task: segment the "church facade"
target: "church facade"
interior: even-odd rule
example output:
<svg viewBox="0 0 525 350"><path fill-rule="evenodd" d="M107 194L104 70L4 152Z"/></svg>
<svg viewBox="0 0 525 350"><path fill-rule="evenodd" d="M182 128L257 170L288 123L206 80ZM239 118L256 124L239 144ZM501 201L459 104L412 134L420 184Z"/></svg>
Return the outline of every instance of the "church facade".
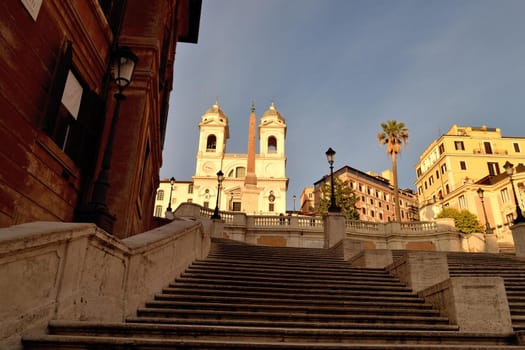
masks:
<svg viewBox="0 0 525 350"><path fill-rule="evenodd" d="M263 114L258 124L253 105L249 118L247 154L227 153L227 142L230 136L228 118L217 102L211 108L202 115L199 125L199 141L196 159L196 168L191 183L176 181L172 191L170 181L161 181L158 191L154 215L164 214L169 202L169 196L171 192L171 207L174 211L181 202L192 202L213 209L217 203L220 210L227 211L240 211L248 214L273 215L286 213L286 196L288 181L286 174L286 158L285 147L287 124L273 102ZM217 174L220 170L224 175L220 188ZM259 140L259 152L255 149ZM163 194L159 200L159 190Z"/></svg>

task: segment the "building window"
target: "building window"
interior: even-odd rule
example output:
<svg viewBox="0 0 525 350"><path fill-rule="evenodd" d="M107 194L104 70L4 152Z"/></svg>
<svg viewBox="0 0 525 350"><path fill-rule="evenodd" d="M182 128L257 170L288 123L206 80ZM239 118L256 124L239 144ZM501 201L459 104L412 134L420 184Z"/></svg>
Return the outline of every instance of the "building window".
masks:
<svg viewBox="0 0 525 350"><path fill-rule="evenodd" d="M370 195L371 193L370 187L367 187L367 194Z"/></svg>
<svg viewBox="0 0 525 350"><path fill-rule="evenodd" d="M520 148L519 143L513 143L514 150L516 153L520 153Z"/></svg>
<svg viewBox="0 0 525 350"><path fill-rule="evenodd" d="M157 205L155 208L155 212L154 216L158 217L162 217L162 209L163 209L161 205Z"/></svg>
<svg viewBox="0 0 525 350"><path fill-rule="evenodd" d="M484 145L484 149L486 154L491 154L493 153L491 143L489 142L485 142L483 143Z"/></svg>
<svg viewBox="0 0 525 350"><path fill-rule="evenodd" d="M379 215L379 219L382 220L383 220L383 213L380 212Z"/></svg>
<svg viewBox="0 0 525 350"><path fill-rule="evenodd" d="M373 205L374 205L374 200L372 199L370 199L370 204Z"/></svg>
<svg viewBox="0 0 525 350"><path fill-rule="evenodd" d="M192 194L194 189L194 185L193 184L189 184L188 187L188 193L191 194Z"/></svg>
<svg viewBox="0 0 525 350"><path fill-rule="evenodd" d="M379 209L380 208L382 207L382 202L378 202Z"/></svg>
<svg viewBox="0 0 525 350"><path fill-rule="evenodd" d="M445 173L447 169L446 164L442 164L441 167L441 173L444 174L445 174Z"/></svg>
<svg viewBox="0 0 525 350"><path fill-rule="evenodd" d="M217 140L215 135L211 134L212 135L209 135L207 139L206 150L208 152L215 152L216 148L216 144Z"/></svg>
<svg viewBox="0 0 525 350"><path fill-rule="evenodd" d="M432 186L434 182L433 176L430 176L429 179L429 185Z"/></svg>
<svg viewBox="0 0 525 350"><path fill-rule="evenodd" d="M375 217L375 213L373 209L372 211L371 209L370 216L374 218Z"/></svg>
<svg viewBox="0 0 525 350"><path fill-rule="evenodd" d="M423 189L420 185L418 188L418 194L421 195L422 195Z"/></svg>
<svg viewBox="0 0 525 350"><path fill-rule="evenodd" d="M363 215L366 215L366 208L362 208L362 211Z"/></svg>
<svg viewBox="0 0 525 350"><path fill-rule="evenodd" d="M508 190L509 189L505 188L500 191L503 204L509 202L510 199Z"/></svg>
<svg viewBox="0 0 525 350"><path fill-rule="evenodd" d="M508 224L513 224L514 219L513 214L514 213L510 213L506 215L506 220Z"/></svg>
<svg viewBox="0 0 525 350"><path fill-rule="evenodd" d="M417 177L419 178L422 174L422 172L420 167L418 167L416 171Z"/></svg>
<svg viewBox="0 0 525 350"><path fill-rule="evenodd" d="M162 200L164 199L164 190L158 190L157 195L157 200L161 201Z"/></svg>
<svg viewBox="0 0 525 350"><path fill-rule="evenodd" d="M274 212L274 203L269 203L269 212Z"/></svg>
<svg viewBox="0 0 525 350"><path fill-rule="evenodd" d="M465 150L463 141L455 141L454 143L455 145L455 149L458 150Z"/></svg>
<svg viewBox="0 0 525 350"><path fill-rule="evenodd" d="M466 209L466 203L464 195L462 195L458 197L459 203L459 208L462 209Z"/></svg>
<svg viewBox="0 0 525 350"><path fill-rule="evenodd" d="M440 178L439 171L440 170L436 170L436 179L439 179Z"/></svg>
<svg viewBox="0 0 525 350"><path fill-rule="evenodd" d="M445 150L444 145L442 142L439 146L439 155L443 154Z"/></svg>
<svg viewBox="0 0 525 350"><path fill-rule="evenodd" d="M359 191L362 192L363 192L362 184L359 184Z"/></svg>
<svg viewBox="0 0 525 350"><path fill-rule="evenodd" d="M232 210L235 211L241 211L241 202L233 202L233 206Z"/></svg>
<svg viewBox="0 0 525 350"><path fill-rule="evenodd" d="M500 174L499 163L495 162L487 162L488 167L489 175L494 176Z"/></svg>
<svg viewBox="0 0 525 350"><path fill-rule="evenodd" d="M390 210L389 205L388 203L386 206L387 211L388 210Z"/></svg>
<svg viewBox="0 0 525 350"><path fill-rule="evenodd" d="M446 184L445 187L446 194L449 194L450 193L450 189L448 184Z"/></svg>
<svg viewBox="0 0 525 350"><path fill-rule="evenodd" d="M209 208L209 202L208 201L204 201L203 203L203 207L205 208Z"/></svg>
<svg viewBox="0 0 525 350"><path fill-rule="evenodd" d="M268 139L268 153L276 153L277 151L277 140L274 136L270 136Z"/></svg>
<svg viewBox="0 0 525 350"><path fill-rule="evenodd" d="M424 183L425 190L428 189L428 185L426 180Z"/></svg>
<svg viewBox="0 0 525 350"><path fill-rule="evenodd" d="M313 198L313 193L309 193L308 196L309 199Z"/></svg>
<svg viewBox="0 0 525 350"><path fill-rule="evenodd" d="M237 169L236 167L235 176L236 178L240 178L245 177L246 173L246 168L244 167L238 167Z"/></svg>
<svg viewBox="0 0 525 350"><path fill-rule="evenodd" d="M463 170L467 170L466 162L464 161L460 161L460 169Z"/></svg>

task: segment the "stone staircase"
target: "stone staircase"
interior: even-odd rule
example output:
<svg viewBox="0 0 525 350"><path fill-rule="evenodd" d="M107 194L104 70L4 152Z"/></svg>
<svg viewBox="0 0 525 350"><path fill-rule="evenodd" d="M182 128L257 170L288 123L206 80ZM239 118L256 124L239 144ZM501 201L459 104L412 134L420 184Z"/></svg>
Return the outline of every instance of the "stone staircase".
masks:
<svg viewBox="0 0 525 350"><path fill-rule="evenodd" d="M511 314L513 329L516 331L525 331L525 260L506 254L470 253L449 252L447 255L450 276L498 276L503 277Z"/></svg>
<svg viewBox="0 0 525 350"><path fill-rule="evenodd" d="M56 321L50 323L46 334L35 333L26 335L23 340L25 349L257 349L525 349L517 344L515 334L497 335L473 333L461 333L434 309L383 269L354 268L332 255L329 250L317 249L264 247L217 239L213 241L212 249L207 259L194 262L181 277L164 289L137 311L137 315L121 323L107 323Z"/></svg>

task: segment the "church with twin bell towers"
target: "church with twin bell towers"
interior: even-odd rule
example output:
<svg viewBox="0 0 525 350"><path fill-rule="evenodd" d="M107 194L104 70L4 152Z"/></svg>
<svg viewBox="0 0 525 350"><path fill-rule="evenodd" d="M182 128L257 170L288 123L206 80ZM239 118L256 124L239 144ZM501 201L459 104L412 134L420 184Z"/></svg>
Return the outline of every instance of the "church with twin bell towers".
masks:
<svg viewBox="0 0 525 350"><path fill-rule="evenodd" d="M274 215L286 212L286 194L288 183L286 175L286 159L285 146L287 125L285 121L273 102L263 114L257 128L257 119L254 105L252 104L249 122L247 150L246 154L227 153L226 148L229 137L229 123L228 118L217 102L201 117L199 125L200 132L195 174L192 178L192 202L207 207L214 208L217 199L218 189L217 171L221 170L224 174L219 197L219 209L229 211L239 211L251 214ZM259 141L259 153L257 153L257 137Z"/></svg>

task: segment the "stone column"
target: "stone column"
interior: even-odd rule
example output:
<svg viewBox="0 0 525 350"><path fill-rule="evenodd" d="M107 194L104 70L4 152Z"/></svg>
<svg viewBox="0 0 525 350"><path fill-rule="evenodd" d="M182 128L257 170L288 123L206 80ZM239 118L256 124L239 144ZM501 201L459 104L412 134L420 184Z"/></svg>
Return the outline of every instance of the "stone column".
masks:
<svg viewBox="0 0 525 350"><path fill-rule="evenodd" d="M442 252L430 252L415 251L408 252L400 259L388 267L388 271L399 279L414 291L418 292L424 289L439 283L449 278L449 273L446 253Z"/></svg>
<svg viewBox="0 0 525 350"><path fill-rule="evenodd" d="M510 227L514 241L515 251L516 256L521 257L525 257L525 223L519 223Z"/></svg>
<svg viewBox="0 0 525 350"><path fill-rule="evenodd" d="M460 332L493 333L507 334L512 332L511 316L503 280L501 277L453 277L434 286L432 286L420 292L419 295L424 298L426 302L430 303L440 310L441 315L447 316L452 323L458 325Z"/></svg>
<svg viewBox="0 0 525 350"><path fill-rule="evenodd" d="M324 217L324 232L325 236L324 247L326 248L330 248L339 243L342 239L346 238L346 231L345 216L341 213L334 213L328 212Z"/></svg>

